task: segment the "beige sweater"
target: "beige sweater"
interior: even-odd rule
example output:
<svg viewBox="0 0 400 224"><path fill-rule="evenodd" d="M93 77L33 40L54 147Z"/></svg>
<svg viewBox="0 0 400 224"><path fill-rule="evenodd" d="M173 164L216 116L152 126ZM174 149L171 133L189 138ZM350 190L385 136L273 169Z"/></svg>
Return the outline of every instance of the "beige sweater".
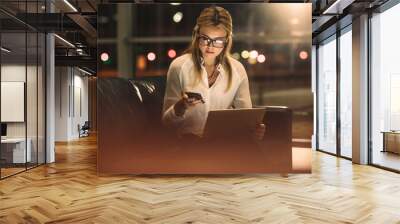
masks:
<svg viewBox="0 0 400 224"><path fill-rule="evenodd" d="M226 91L228 83L228 74L222 66L217 67L220 73L214 84L209 89L207 74L204 66L202 66L201 81L196 82L196 78L194 64L190 54L185 54L172 61L167 74L167 78L166 91L164 99L163 112L163 124L170 126L174 126L178 128L178 134L191 133L198 135L202 135L209 111L212 110L235 108L251 108L252 106L250 95L248 78L245 70L242 64L237 60L230 58L232 66L232 84L229 90ZM174 104L182 98L181 93L187 91L196 92L201 94L205 102L204 104L200 103L188 109L182 117L176 115L174 109Z"/></svg>

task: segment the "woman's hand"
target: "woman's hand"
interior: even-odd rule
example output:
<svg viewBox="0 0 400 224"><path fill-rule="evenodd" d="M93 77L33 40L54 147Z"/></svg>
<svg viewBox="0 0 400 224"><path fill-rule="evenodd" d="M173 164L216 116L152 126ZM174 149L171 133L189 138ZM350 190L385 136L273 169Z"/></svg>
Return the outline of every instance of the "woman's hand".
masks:
<svg viewBox="0 0 400 224"><path fill-rule="evenodd" d="M265 124L261 124L263 123L259 124L256 127L254 134L254 138L257 140L262 140L264 136L265 132Z"/></svg>
<svg viewBox="0 0 400 224"><path fill-rule="evenodd" d="M198 100L194 98L189 98L187 94L183 93L182 92L182 97L176 104L175 102L174 108L175 114L178 116L183 116L188 108L195 106L197 104L203 102L200 100Z"/></svg>

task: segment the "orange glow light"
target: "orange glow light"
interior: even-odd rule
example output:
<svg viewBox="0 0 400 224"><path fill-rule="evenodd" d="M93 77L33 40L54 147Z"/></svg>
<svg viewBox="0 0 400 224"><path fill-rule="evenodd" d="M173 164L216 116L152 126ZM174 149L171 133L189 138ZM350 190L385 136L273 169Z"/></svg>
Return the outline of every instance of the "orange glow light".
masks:
<svg viewBox="0 0 400 224"><path fill-rule="evenodd" d="M138 70L142 70L146 69L146 57L143 55L139 55L137 58L136 65Z"/></svg>
<svg viewBox="0 0 400 224"><path fill-rule="evenodd" d="M299 54L300 59L305 60L308 58L308 53L305 51L301 51Z"/></svg>
<svg viewBox="0 0 400 224"><path fill-rule="evenodd" d="M168 52L168 56L171 58L175 58L176 56L176 51L174 49L170 49Z"/></svg>

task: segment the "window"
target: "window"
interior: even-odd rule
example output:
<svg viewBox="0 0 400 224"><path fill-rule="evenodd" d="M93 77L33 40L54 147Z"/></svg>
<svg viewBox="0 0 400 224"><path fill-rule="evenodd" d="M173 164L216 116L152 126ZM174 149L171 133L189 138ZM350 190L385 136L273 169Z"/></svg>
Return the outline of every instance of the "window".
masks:
<svg viewBox="0 0 400 224"><path fill-rule="evenodd" d="M325 43L319 45L318 52L318 94L318 104L317 108L318 112L318 149L332 153L336 153L336 83L336 42L335 35Z"/></svg>
<svg viewBox="0 0 400 224"><path fill-rule="evenodd" d="M340 154L345 157L352 158L352 38L351 25L340 37Z"/></svg>
<svg viewBox="0 0 400 224"><path fill-rule="evenodd" d="M393 169L400 170L400 156L395 151L399 149L400 143L400 132L400 107L399 103L400 89L400 64L398 58L398 52L400 52L400 45L398 41L400 38L400 32L398 28L398 21L400 21L400 5L397 5L379 14L375 14L371 20L372 37L371 50L372 67L371 78L371 121L372 159L373 164L382 166Z"/></svg>

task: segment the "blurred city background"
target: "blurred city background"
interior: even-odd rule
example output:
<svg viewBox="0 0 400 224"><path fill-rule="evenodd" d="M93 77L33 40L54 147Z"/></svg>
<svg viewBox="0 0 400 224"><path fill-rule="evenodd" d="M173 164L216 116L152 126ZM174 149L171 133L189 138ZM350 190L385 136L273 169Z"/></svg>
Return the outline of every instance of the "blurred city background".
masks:
<svg viewBox="0 0 400 224"><path fill-rule="evenodd" d="M233 39L232 56L237 59L245 66L250 82L250 88L253 105L262 106L287 106L293 110L293 138L310 139L312 134L313 122L313 98L311 90L311 4L216 4L230 11L233 19ZM172 3L168 4L99 4L98 9L98 74L98 78L115 77L121 77L125 78L165 76L173 59L181 55L189 45L193 28L196 23L196 19L202 10L211 4L187 4Z"/></svg>

